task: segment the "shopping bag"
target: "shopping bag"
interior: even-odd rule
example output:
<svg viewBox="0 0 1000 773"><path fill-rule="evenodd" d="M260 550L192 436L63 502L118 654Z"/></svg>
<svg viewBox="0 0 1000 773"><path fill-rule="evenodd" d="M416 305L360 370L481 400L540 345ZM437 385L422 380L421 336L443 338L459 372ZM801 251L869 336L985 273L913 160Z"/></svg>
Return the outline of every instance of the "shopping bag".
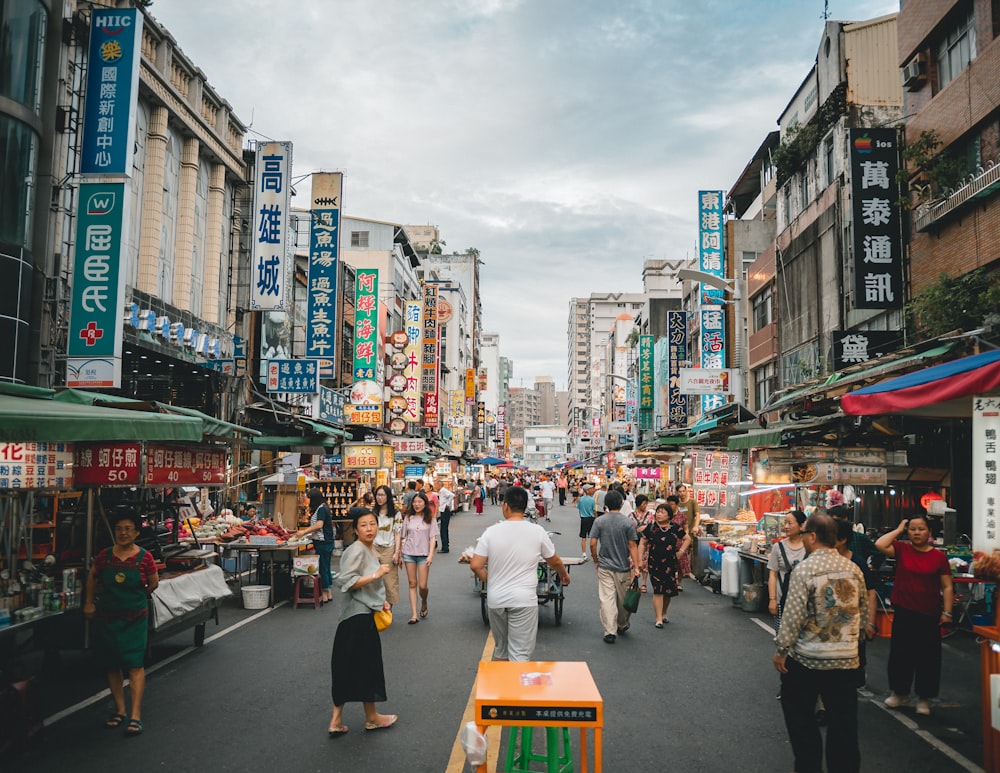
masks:
<svg viewBox="0 0 1000 773"><path fill-rule="evenodd" d="M638 608L639 602L641 596L638 583L638 578L634 578L630 587L626 592L623 603L624 609L631 613L636 613Z"/></svg>
<svg viewBox="0 0 1000 773"><path fill-rule="evenodd" d="M380 610L375 612L374 613L374 618L377 630L380 632L385 630L392 624L392 614L391 610Z"/></svg>

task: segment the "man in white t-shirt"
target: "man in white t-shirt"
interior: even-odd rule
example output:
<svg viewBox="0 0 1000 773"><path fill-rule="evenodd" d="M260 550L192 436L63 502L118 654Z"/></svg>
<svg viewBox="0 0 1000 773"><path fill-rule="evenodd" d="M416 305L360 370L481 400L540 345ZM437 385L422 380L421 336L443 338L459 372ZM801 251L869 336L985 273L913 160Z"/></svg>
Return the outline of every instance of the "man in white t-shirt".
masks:
<svg viewBox="0 0 1000 773"><path fill-rule="evenodd" d="M491 630L495 642L493 660L527 661L532 659L536 639L538 618L537 569L539 561L543 560L558 574L563 585L569 585L569 574L544 528L523 519L529 493L523 488L511 485L505 493L501 507L505 520L488 528L478 541L469 567L487 587L487 603Z"/></svg>
<svg viewBox="0 0 1000 773"><path fill-rule="evenodd" d="M546 521L550 520L556 487L552 480L547 476L539 483L539 488L544 502Z"/></svg>

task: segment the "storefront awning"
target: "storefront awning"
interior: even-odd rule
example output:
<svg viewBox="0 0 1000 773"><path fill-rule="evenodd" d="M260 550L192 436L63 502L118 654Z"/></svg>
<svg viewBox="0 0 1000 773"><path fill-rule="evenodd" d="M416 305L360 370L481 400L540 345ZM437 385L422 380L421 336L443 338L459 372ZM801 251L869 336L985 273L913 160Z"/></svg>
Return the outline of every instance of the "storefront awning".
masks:
<svg viewBox="0 0 1000 773"><path fill-rule="evenodd" d="M340 441L328 435L289 436L264 435L250 438L249 445L250 449L300 451L306 453L322 453L331 448L338 446Z"/></svg>
<svg viewBox="0 0 1000 773"><path fill-rule="evenodd" d="M352 438L352 434L344 429L338 428L325 423L309 419L301 418L297 422L304 425L318 434L336 438Z"/></svg>
<svg viewBox="0 0 1000 773"><path fill-rule="evenodd" d="M690 437L687 433L682 435L668 436L662 436L658 438L658 445L663 446L682 445L690 442Z"/></svg>
<svg viewBox="0 0 1000 773"><path fill-rule="evenodd" d="M68 442L91 441L176 441L201 442L203 438L203 424L198 418L94 406L54 400L51 396L41 399L0 393L0 442Z"/></svg>
<svg viewBox="0 0 1000 773"><path fill-rule="evenodd" d="M781 445L781 440L782 434L781 430L760 429L762 430L751 431L745 434L732 435L728 438L727 445L728 450L738 450L767 447L776 447Z"/></svg>
<svg viewBox="0 0 1000 773"><path fill-rule="evenodd" d="M1000 391L1000 349L958 359L892 379L846 394L841 399L841 407L845 414L853 415L905 414L944 417L971 416L971 396Z"/></svg>

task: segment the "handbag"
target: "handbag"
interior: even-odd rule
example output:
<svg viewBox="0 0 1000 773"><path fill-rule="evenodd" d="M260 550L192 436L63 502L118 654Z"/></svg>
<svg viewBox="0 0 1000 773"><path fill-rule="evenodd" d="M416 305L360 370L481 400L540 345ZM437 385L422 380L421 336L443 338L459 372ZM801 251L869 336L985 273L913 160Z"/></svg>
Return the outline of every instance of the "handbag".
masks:
<svg viewBox="0 0 1000 773"><path fill-rule="evenodd" d="M624 609L631 613L637 612L641 595L639 589L638 578L634 578L630 587L626 592L623 603Z"/></svg>
<svg viewBox="0 0 1000 773"><path fill-rule="evenodd" d="M374 611L374 620L378 631L381 632L387 629L391 624L393 619L391 610L383 610Z"/></svg>

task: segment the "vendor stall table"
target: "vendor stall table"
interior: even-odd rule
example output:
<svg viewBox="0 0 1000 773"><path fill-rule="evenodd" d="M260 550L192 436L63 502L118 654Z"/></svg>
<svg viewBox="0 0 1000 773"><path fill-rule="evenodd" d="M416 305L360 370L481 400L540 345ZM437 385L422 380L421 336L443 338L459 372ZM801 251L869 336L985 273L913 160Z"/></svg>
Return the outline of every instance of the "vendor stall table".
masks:
<svg viewBox="0 0 1000 773"><path fill-rule="evenodd" d="M520 662L494 661L480 662L475 689L475 722L481 733L490 725L526 728L533 727L557 728L578 727L580 731L580 765L582 773L586 773L588 762L586 730L591 727L594 738L594 771L600 773L602 768L603 699L585 662ZM478 773L485 773L488 767L484 764L477 769Z"/></svg>
<svg viewBox="0 0 1000 773"><path fill-rule="evenodd" d="M275 564L287 565L290 576L294 557L302 550L310 546L308 544L282 545L265 545L233 542L222 545L225 551L234 551L238 554L245 552L256 558L256 569L257 581L260 582L261 574L261 564L266 562L269 566L270 606L275 606ZM239 579L240 587L242 587L242 578Z"/></svg>

